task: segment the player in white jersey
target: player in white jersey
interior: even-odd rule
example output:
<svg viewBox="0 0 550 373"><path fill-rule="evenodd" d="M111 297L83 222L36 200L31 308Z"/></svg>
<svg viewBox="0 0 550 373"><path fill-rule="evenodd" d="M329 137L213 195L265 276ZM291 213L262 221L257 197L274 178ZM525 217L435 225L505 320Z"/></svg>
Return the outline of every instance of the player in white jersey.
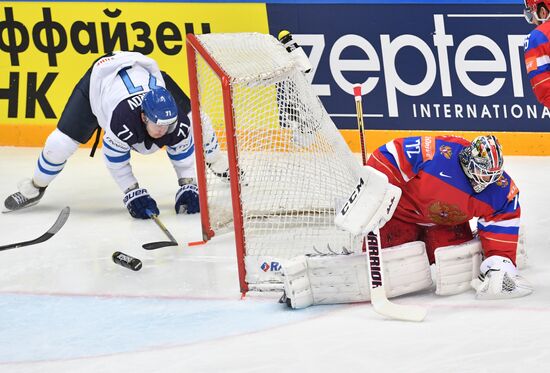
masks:
<svg viewBox="0 0 550 373"><path fill-rule="evenodd" d="M38 160L33 177L19 182L19 191L6 198L5 207L9 210L16 210L37 204L44 194L46 188L63 169L69 157L75 152L79 145L88 142L99 125L104 130L103 143L103 157L108 169L124 194L124 203L133 217L145 219L159 212L155 201L144 188L140 188L129 163L131 150L144 154L150 154L165 146L167 154L174 167L179 185L176 195L175 209L177 213L195 213L199 211L198 191L195 180L194 149L191 128L189 99L166 72L161 72L155 60L136 52L114 52L99 58L78 82L67 103L56 128L49 136ZM217 140L215 135L206 147L212 149L211 161L221 163L217 148ZM223 163L219 168L226 169Z"/></svg>

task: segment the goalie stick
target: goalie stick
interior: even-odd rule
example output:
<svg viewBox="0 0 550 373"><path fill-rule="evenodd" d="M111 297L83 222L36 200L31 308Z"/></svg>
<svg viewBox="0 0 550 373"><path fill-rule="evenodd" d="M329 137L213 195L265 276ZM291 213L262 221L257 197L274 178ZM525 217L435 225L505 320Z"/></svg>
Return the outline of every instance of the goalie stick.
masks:
<svg viewBox="0 0 550 373"><path fill-rule="evenodd" d="M32 240L11 244L0 246L0 251L26 246L32 245L44 242L48 240L60 230L66 222L69 216L70 212L70 208L68 207L63 208L52 227L45 232L44 234L37 238Z"/></svg>
<svg viewBox="0 0 550 373"><path fill-rule="evenodd" d="M383 275L383 267L381 257L381 247L378 227L372 232L367 235L367 248L369 281L370 285L371 304L377 313L388 318L407 321L423 321L427 314L426 309L419 306L409 305L402 305L390 302L387 297L385 290Z"/></svg>
<svg viewBox="0 0 550 373"><path fill-rule="evenodd" d="M149 216L165 234L171 241L160 241L142 244L142 248L146 250L153 250L164 247L173 246L178 246L178 243L172 235L160 220L156 214L154 214L149 210L146 211Z"/></svg>
<svg viewBox="0 0 550 373"><path fill-rule="evenodd" d="M371 303L375 311L379 314L388 318L409 321L423 321L427 313L424 308L417 306L396 304L389 301L386 294L383 276L383 264L381 258L381 245L378 227L372 232L368 233L367 238L367 259L371 299ZM354 93L356 105L357 122L360 137L362 158L364 167L367 163L367 155L364 129L361 85L357 83L354 87Z"/></svg>
<svg viewBox="0 0 550 373"><path fill-rule="evenodd" d="M357 122L360 139L361 151L363 166L366 166L367 162L367 151L365 138L364 131L364 124L362 104L362 99L361 84L355 84L353 90L354 90L354 94L356 106Z"/></svg>

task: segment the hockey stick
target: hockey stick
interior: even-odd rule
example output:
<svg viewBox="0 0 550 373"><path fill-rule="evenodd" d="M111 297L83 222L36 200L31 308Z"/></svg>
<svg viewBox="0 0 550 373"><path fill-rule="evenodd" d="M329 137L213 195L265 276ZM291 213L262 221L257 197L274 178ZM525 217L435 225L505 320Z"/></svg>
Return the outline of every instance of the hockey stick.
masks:
<svg viewBox="0 0 550 373"><path fill-rule="evenodd" d="M66 222L69 216L70 212L70 208L68 207L63 208L52 227L45 232L44 234L37 238L32 240L11 244L0 246L0 251L26 246L32 245L44 242L48 240L60 230Z"/></svg>
<svg viewBox="0 0 550 373"><path fill-rule="evenodd" d="M381 258L381 244L379 236L379 229L377 228L372 232L368 233L367 238L367 257L371 299L371 303L375 311L380 315L394 319L409 321L423 321L426 315L426 310L420 306L399 305L389 301L386 294L383 276L383 264ZM361 85L357 83L354 87L354 93L356 105L357 123L360 136L363 165L367 165L367 155L364 131Z"/></svg>
<svg viewBox="0 0 550 373"><path fill-rule="evenodd" d="M364 167L367 163L367 150L364 131L364 124L362 104L362 99L361 84L355 84L353 90L354 88L354 94L356 106L357 122L360 140L362 159Z"/></svg>
<svg viewBox="0 0 550 373"><path fill-rule="evenodd" d="M370 277L369 281L370 285L371 304L377 313L388 318L407 321L423 321L427 313L426 309L419 306L409 305L402 305L390 302L386 295L383 274L383 265L380 254L381 252L381 247L378 228L367 235L367 240L368 272Z"/></svg>
<svg viewBox="0 0 550 373"><path fill-rule="evenodd" d="M160 220L157 215L153 213L149 210L146 210L148 215L166 235L171 241L160 241L156 242L146 243L142 245L143 249L148 250L153 250L164 247L173 246L178 246L178 243L172 235Z"/></svg>

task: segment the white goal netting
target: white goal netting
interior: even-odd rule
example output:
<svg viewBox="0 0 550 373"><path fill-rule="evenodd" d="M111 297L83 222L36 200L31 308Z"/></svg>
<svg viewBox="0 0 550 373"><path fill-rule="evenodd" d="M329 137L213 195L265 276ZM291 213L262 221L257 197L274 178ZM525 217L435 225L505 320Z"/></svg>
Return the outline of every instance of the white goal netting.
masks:
<svg viewBox="0 0 550 373"><path fill-rule="evenodd" d="M243 280L251 289L280 281L279 263L285 259L304 253L354 251L360 249L360 239L336 228L333 222L335 214L356 185L360 164L350 150L302 72L283 46L273 36L255 33L240 34L208 34L196 36L196 42L206 51L195 55L198 98L204 145L197 142L197 152L202 152L207 163L213 159L222 163L226 158L237 165L239 173L233 192L227 179L214 174L207 165L196 165L205 169L209 225L216 234L235 230L238 254L247 274ZM228 151L227 125L233 128L235 158ZM232 102L224 101L224 81L228 82L225 89ZM234 221L234 209L242 221ZM237 238L242 234L242 242Z"/></svg>

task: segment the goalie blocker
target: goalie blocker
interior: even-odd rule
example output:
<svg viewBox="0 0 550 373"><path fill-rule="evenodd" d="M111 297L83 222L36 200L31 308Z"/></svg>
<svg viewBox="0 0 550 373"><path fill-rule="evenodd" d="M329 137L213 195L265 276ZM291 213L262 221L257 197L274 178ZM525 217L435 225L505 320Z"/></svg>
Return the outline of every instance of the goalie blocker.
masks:
<svg viewBox="0 0 550 373"><path fill-rule="evenodd" d="M399 202L401 195L401 189L389 183L386 175L375 169L369 166L362 168L359 182L351 195L342 208L340 212L335 219L335 225L339 228L348 231L354 235L367 234L377 228L382 228L386 222L390 220ZM363 192L368 188L368 193Z"/></svg>

